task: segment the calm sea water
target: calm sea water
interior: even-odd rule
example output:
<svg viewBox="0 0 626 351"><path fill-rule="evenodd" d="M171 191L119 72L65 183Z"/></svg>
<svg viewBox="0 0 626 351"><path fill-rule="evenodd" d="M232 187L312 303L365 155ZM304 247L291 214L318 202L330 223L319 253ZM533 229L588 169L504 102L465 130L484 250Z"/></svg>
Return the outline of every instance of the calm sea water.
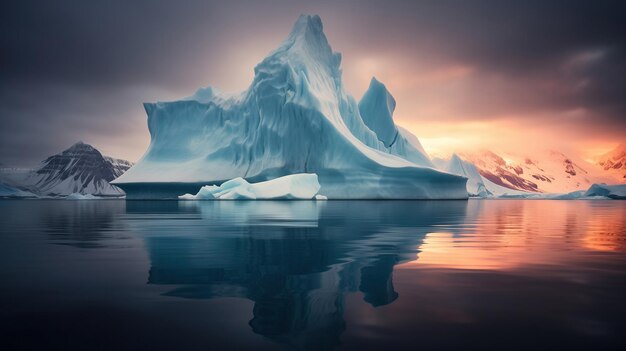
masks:
<svg viewBox="0 0 626 351"><path fill-rule="evenodd" d="M401 350L430 349L618 349L626 345L626 201L418 201L242 202L36 201L0 200L0 324L3 349L200 349L204 350L265 349L378 349Z"/></svg>

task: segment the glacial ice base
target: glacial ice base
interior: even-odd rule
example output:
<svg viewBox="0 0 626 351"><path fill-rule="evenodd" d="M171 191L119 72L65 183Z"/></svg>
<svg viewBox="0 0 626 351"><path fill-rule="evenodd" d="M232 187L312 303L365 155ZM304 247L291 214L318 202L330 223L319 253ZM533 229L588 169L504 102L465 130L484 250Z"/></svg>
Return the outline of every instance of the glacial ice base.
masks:
<svg viewBox="0 0 626 351"><path fill-rule="evenodd" d="M320 188L318 194L334 200L353 199L424 199L467 199L464 183L465 179L456 176L442 177L440 172L427 168L417 168L409 167L405 169L395 169L391 171L374 173L368 171L343 173L338 170L323 170L317 173ZM220 181L186 182L140 182L116 184L126 192L126 199L132 200L141 199L177 199L182 194L197 194L204 185L211 184L219 186L230 180ZM251 177L244 179L250 183L258 183L281 177L281 175Z"/></svg>

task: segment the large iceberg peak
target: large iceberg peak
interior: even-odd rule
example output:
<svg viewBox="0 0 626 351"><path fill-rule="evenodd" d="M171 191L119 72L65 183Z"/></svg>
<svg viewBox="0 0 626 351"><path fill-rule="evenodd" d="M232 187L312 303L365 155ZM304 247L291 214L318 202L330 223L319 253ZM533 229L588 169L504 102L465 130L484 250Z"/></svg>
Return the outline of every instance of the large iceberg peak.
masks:
<svg viewBox="0 0 626 351"><path fill-rule="evenodd" d="M284 46L291 51L306 50L307 57L315 57L319 59L326 59L333 56L332 50L324 32L322 21L318 15L306 15L302 14L295 23L287 39L281 47Z"/></svg>
<svg viewBox="0 0 626 351"><path fill-rule="evenodd" d="M274 71L277 66L289 65L294 72L303 72L307 75L324 72L338 78L341 59L341 54L333 52L331 47L324 33L322 21L318 15L303 15L298 18L286 40L284 40L280 46L255 67L255 75L258 76L269 71Z"/></svg>
<svg viewBox="0 0 626 351"><path fill-rule="evenodd" d="M325 35L323 31L323 25L321 19L318 15L313 15L301 14L295 23L289 35L289 38L296 40L300 39L304 40L308 40L316 42L323 42L328 45Z"/></svg>
<svg viewBox="0 0 626 351"><path fill-rule="evenodd" d="M398 136L398 130L393 122L393 112L396 108L396 101L383 83L380 82L373 76L369 87L359 102L359 111L366 126L377 134L378 140L382 141L389 148L396 140Z"/></svg>
<svg viewBox="0 0 626 351"><path fill-rule="evenodd" d="M380 138L376 127L366 125L360 115L357 101L343 89L340 68L341 56L333 51L327 39L319 16L303 15L298 18L286 40L255 67L255 75L250 87L239 95L228 97L210 87L201 89L185 100L146 105L151 143L146 155L126 173L113 182L125 188L130 198L172 198L186 192L196 192L204 184L221 184L229 179L241 178L248 182L261 182L299 173L317 173L321 187L320 195L329 195L333 198L466 198L465 178L432 169L433 165L414 135L395 127L391 115L396 103L381 83L374 81L373 86L382 86L382 104L387 116L382 118L391 124L396 142ZM382 107L372 105L373 112Z"/></svg>

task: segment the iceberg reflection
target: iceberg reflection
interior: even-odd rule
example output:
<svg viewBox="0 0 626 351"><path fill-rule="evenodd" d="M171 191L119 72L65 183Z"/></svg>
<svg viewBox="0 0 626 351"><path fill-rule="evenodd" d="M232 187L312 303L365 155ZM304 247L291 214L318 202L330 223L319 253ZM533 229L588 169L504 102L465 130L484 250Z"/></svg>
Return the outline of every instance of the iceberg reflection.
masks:
<svg viewBox="0 0 626 351"><path fill-rule="evenodd" d="M393 284L393 270L395 265L413 260L427 232L437 225L464 222L467 201L423 202L370 202L317 202L313 201L291 202L215 202L178 202L178 208L185 212L198 214L187 219L195 223L172 223L167 217L136 227L143 231L151 266L147 283L176 286L164 294L183 298L204 299L223 297L238 297L254 300L253 317L249 323L254 332L292 346L311 348L329 348L339 343L339 337L345 328L344 314L344 293L360 292L367 303L373 306L384 306L399 298Z"/></svg>

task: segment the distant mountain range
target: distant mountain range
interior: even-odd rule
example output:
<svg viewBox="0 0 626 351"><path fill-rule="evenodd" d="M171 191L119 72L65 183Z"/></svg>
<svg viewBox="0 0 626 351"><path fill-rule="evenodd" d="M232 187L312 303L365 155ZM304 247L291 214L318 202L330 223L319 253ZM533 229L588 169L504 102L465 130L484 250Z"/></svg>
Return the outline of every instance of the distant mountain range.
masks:
<svg viewBox="0 0 626 351"><path fill-rule="evenodd" d="M588 189L593 183L605 183L610 184L623 183L625 149L618 148L612 152L601 157L596 165L592 163L552 150L530 155L503 153L497 153L487 150L476 152L465 152L453 156L448 160L435 160L439 168L455 174L467 173L468 180L468 191L481 193L479 187L481 183L496 185L500 187L497 192L501 192L502 188L526 192L551 193L564 193ZM473 166L480 175L480 179L473 175ZM463 167L459 161L463 160Z"/></svg>
<svg viewBox="0 0 626 351"><path fill-rule="evenodd" d="M82 142L78 142L60 153L51 156L44 160L38 168L30 170L3 168L0 174L0 196L19 197L30 196L34 194L40 196L65 196L76 193L81 194L90 194L98 196L124 196L124 191L108 183L121 175L134 164L125 160L105 156L93 146Z"/></svg>

